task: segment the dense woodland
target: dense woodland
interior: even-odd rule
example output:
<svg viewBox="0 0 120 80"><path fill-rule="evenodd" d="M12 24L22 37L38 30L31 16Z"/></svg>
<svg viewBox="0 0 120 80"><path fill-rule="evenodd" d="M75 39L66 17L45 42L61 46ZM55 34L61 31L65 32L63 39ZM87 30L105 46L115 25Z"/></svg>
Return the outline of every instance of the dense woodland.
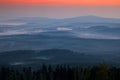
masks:
<svg viewBox="0 0 120 80"><path fill-rule="evenodd" d="M0 70L0 80L120 80L120 68L112 67L111 68L109 67L104 63L101 64L97 66L89 67L84 68L80 66L74 67L67 66L63 65L57 65L54 67L50 65L45 65L43 64L40 69L36 70L33 70L33 69L29 67L30 68L24 68L21 70L16 69L12 68L1 67Z"/></svg>

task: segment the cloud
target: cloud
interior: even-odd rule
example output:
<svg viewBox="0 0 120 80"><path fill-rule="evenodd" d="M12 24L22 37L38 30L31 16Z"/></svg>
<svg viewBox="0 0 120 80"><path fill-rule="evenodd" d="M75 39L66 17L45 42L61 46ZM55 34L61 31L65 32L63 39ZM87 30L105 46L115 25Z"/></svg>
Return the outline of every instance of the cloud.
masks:
<svg viewBox="0 0 120 80"><path fill-rule="evenodd" d="M36 30L32 31L26 30L10 30L8 31L0 32L0 36L12 35L16 35L27 34L35 34L39 33L46 32L46 30Z"/></svg>
<svg viewBox="0 0 120 80"><path fill-rule="evenodd" d="M0 3L3 4L15 4L26 5L24 4L31 5L51 5L49 4L54 5L88 5L86 6L91 5L93 5L91 6L96 5L103 5L101 6L106 5L120 5L120 1L118 0L1 0Z"/></svg>
<svg viewBox="0 0 120 80"><path fill-rule="evenodd" d="M17 35L24 34L28 34L28 32L24 31L10 30L12 31L8 31L0 33L0 36L11 35Z"/></svg>
<svg viewBox="0 0 120 80"><path fill-rule="evenodd" d="M59 31L71 31L72 29L71 28L59 27L56 29Z"/></svg>
<svg viewBox="0 0 120 80"><path fill-rule="evenodd" d="M16 66L19 65L26 65L34 63L35 62L13 62L8 64Z"/></svg>
<svg viewBox="0 0 120 80"><path fill-rule="evenodd" d="M0 22L0 25L7 25L16 26L25 25L26 23L14 22Z"/></svg>
<svg viewBox="0 0 120 80"><path fill-rule="evenodd" d="M35 57L32 59L37 59L46 60L50 60L52 58L50 57L41 56L39 57Z"/></svg>
<svg viewBox="0 0 120 80"><path fill-rule="evenodd" d="M85 32L86 33L82 32L80 33L74 34L78 36L76 37L85 38L98 39L120 39L120 37L119 36L111 35L106 35L94 33L93 35L93 33L89 33Z"/></svg>

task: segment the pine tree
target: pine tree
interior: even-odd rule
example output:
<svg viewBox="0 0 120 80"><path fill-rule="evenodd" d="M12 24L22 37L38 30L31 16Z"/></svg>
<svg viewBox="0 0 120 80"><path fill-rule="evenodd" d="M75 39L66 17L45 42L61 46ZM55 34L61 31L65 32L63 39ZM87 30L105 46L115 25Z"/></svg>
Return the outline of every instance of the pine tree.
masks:
<svg viewBox="0 0 120 80"><path fill-rule="evenodd" d="M108 70L109 70L107 65L104 63L103 63L99 65L97 72L97 80L109 80L108 75Z"/></svg>
<svg viewBox="0 0 120 80"><path fill-rule="evenodd" d="M90 78L91 73L90 69L91 71L90 67L86 68L85 67L83 78L83 80L89 80Z"/></svg>

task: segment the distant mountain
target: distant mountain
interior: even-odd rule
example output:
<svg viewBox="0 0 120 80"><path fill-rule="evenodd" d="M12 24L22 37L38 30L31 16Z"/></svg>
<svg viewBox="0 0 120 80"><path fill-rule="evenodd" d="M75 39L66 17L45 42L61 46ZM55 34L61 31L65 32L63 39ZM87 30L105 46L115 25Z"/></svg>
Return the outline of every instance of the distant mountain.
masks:
<svg viewBox="0 0 120 80"><path fill-rule="evenodd" d="M63 20L67 22L72 23L76 22L77 24L77 22L84 23L120 23L120 19L112 18L107 18L95 16L82 16L80 17L71 18L63 19Z"/></svg>
<svg viewBox="0 0 120 80"><path fill-rule="evenodd" d="M94 31L97 32L101 31L106 32L111 31L109 32L118 31L119 30L120 32L120 27L114 28L112 28L108 26L101 26L97 25L99 26L90 26L89 28L85 28L88 30L94 32Z"/></svg>
<svg viewBox="0 0 120 80"><path fill-rule="evenodd" d="M13 22L20 22L33 23L39 23L37 22L42 23L46 23L56 21L56 19L54 19L43 17L19 17L21 18L10 19L6 21L10 22L8 21Z"/></svg>
<svg viewBox="0 0 120 80"><path fill-rule="evenodd" d="M24 17L13 19L8 20L8 21L12 21L15 22L13 21L18 22L29 22L30 23L39 22L42 23L40 22L46 23L50 22L48 23L53 22L51 23L55 22L60 23L64 22L69 23L79 23L77 22L82 23L120 23L120 19L112 18L107 18L95 16L83 16L79 17L69 18L61 19L57 19L42 17Z"/></svg>
<svg viewBox="0 0 120 80"><path fill-rule="evenodd" d="M87 29L91 30L89 29L93 30L91 29L96 30L106 30L111 28L107 26L92 26Z"/></svg>
<svg viewBox="0 0 120 80"><path fill-rule="evenodd" d="M97 37L97 39L120 39L120 19L109 18L105 18L96 16L82 16L80 17L71 18L61 19L55 19L40 17L24 17L13 19L8 20L8 22L2 23L1 24L3 25L0 25L0 34L1 36L8 35L17 35L26 34L30 35L35 34L40 34L49 36L60 37L67 36L72 37L87 38L91 38L93 39ZM6 24L8 25L5 25Z"/></svg>

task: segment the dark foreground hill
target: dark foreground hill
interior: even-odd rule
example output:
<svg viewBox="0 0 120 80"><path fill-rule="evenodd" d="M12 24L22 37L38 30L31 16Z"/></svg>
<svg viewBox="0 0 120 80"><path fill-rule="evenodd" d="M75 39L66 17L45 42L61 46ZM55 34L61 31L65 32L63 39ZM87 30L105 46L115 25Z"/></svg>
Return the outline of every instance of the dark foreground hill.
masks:
<svg viewBox="0 0 120 80"><path fill-rule="evenodd" d="M46 50L40 50L42 51L36 50L18 50L14 51L2 52L0 54L0 65L7 66L23 67L27 66L26 67L30 66L31 67L38 68L41 64L45 63L46 64L50 64L54 65L59 64L66 64L71 66L78 65L87 66L91 66L96 65L104 61L105 63L106 61L109 65L116 66L120 66L119 62L120 58L120 55L119 54L113 55L115 54L91 54L76 52L64 49L48 49Z"/></svg>

